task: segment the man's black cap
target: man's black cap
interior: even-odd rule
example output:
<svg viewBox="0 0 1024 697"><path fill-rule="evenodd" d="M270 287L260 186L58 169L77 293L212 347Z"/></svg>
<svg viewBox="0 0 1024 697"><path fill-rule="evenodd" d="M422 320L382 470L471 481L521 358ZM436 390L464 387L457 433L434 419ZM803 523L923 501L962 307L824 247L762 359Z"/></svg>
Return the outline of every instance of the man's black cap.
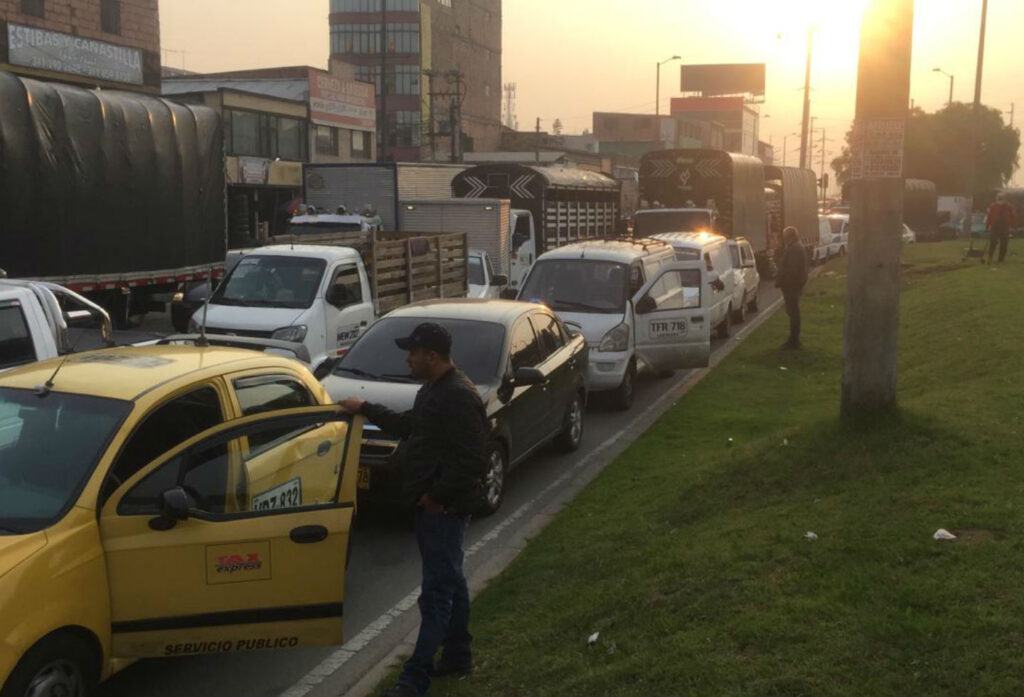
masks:
<svg viewBox="0 0 1024 697"><path fill-rule="evenodd" d="M452 339L448 331L441 325L429 322L418 325L408 337L396 339L395 343L400 349L408 351L414 348L421 348L433 351L443 355L450 355Z"/></svg>

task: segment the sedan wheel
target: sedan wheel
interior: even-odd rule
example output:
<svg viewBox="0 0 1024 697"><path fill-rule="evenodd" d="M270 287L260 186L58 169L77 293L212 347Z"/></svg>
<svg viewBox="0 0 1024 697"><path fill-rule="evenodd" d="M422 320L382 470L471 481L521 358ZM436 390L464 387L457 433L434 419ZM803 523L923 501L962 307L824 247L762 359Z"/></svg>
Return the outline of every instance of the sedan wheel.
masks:
<svg viewBox="0 0 1024 697"><path fill-rule="evenodd" d="M579 394L575 394L567 409L564 430L560 433L555 442L556 448L563 452L573 452L578 449L582 441L584 425L584 416L583 401Z"/></svg>
<svg viewBox="0 0 1024 697"><path fill-rule="evenodd" d="M488 466L484 483L484 495L480 511L481 515L491 515L499 509L504 495L504 489L507 466L504 448L498 443L489 443L487 451L487 460Z"/></svg>
<svg viewBox="0 0 1024 697"><path fill-rule="evenodd" d="M32 680L26 692L26 697L85 697L84 679L79 668L75 663L65 660L55 660L42 667Z"/></svg>

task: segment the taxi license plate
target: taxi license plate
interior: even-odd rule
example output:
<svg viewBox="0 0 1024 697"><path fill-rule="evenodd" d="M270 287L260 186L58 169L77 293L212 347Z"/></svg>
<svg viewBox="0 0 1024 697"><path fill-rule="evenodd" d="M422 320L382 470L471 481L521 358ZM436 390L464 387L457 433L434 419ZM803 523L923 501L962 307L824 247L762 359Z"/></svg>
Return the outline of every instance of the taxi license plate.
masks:
<svg viewBox="0 0 1024 697"><path fill-rule="evenodd" d="M370 469L364 466L360 466L358 472L357 488L362 490L366 490L370 489Z"/></svg>
<svg viewBox="0 0 1024 697"><path fill-rule="evenodd" d="M688 327L686 320L662 320L657 321L651 321L649 326L651 338L665 338L682 336L686 336Z"/></svg>

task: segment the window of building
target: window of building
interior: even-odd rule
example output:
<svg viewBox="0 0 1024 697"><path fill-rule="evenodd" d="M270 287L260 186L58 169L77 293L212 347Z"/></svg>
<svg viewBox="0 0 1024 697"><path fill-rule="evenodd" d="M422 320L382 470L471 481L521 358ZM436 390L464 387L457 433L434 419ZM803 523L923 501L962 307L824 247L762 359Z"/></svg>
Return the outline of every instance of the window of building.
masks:
<svg viewBox="0 0 1024 697"><path fill-rule="evenodd" d="M391 145L403 147L419 146L421 133L421 111L396 111L391 114Z"/></svg>
<svg viewBox="0 0 1024 697"><path fill-rule="evenodd" d="M418 65L394 65L389 67L389 77L388 94L395 95L411 95L418 96L420 93L420 69Z"/></svg>
<svg viewBox="0 0 1024 697"><path fill-rule="evenodd" d="M320 126L316 126L315 136L316 140L316 152L323 155L338 156L338 129L332 127Z"/></svg>
<svg viewBox="0 0 1024 697"><path fill-rule="evenodd" d="M351 156L354 158L368 159L372 158L371 143L371 139L367 133L362 131L353 130L351 133Z"/></svg>
<svg viewBox="0 0 1024 697"><path fill-rule="evenodd" d="M39 17L44 17L45 13L44 0L21 0L21 12L24 14Z"/></svg>
<svg viewBox="0 0 1024 697"><path fill-rule="evenodd" d="M103 32L110 34L121 35L121 4L120 0L101 0L101 28Z"/></svg>
<svg viewBox="0 0 1024 697"><path fill-rule="evenodd" d="M420 29L419 24L411 23L388 23L387 28L387 44L389 53L406 54L418 54L420 51Z"/></svg>
<svg viewBox="0 0 1024 697"><path fill-rule="evenodd" d="M283 118L278 118L278 127L277 131L278 151L270 156L295 161L304 160L302 143L303 139L303 131L301 122L295 119Z"/></svg>
<svg viewBox="0 0 1024 697"><path fill-rule="evenodd" d="M381 0L331 0L331 12L357 13L362 12L382 12ZM418 12L420 0L387 0L387 12ZM441 4L451 7L450 0L441 0Z"/></svg>
<svg viewBox="0 0 1024 697"><path fill-rule="evenodd" d="M225 136L229 155L284 159L298 161L305 161L308 153L307 123L303 120L262 113L231 109L225 111Z"/></svg>
<svg viewBox="0 0 1024 697"><path fill-rule="evenodd" d="M341 24L333 25L331 31L332 53L339 54L376 54L380 52L381 24Z"/></svg>

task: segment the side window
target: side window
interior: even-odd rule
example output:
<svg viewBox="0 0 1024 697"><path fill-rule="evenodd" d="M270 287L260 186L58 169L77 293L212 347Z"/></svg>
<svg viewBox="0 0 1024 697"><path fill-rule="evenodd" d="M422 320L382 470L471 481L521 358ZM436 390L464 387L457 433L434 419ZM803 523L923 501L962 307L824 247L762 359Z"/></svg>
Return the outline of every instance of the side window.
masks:
<svg viewBox="0 0 1024 697"><path fill-rule="evenodd" d="M35 348L23 311L18 300L4 303L0 303L0 370L32 362L37 360Z"/></svg>
<svg viewBox="0 0 1024 697"><path fill-rule="evenodd" d="M630 289L629 296L632 297L645 285L645 277L642 264L638 263L634 263L630 268Z"/></svg>
<svg viewBox="0 0 1024 697"><path fill-rule="evenodd" d="M542 360L542 356L539 342L529 321L523 320L517 324L513 330L510 347L510 354L513 370L524 367L536 367Z"/></svg>
<svg viewBox="0 0 1024 697"><path fill-rule="evenodd" d="M734 246L729 244L729 248L732 264L734 268L740 268L742 265L741 258L740 249L739 245Z"/></svg>
<svg viewBox="0 0 1024 697"><path fill-rule="evenodd" d="M358 267L354 264L348 264L339 268L333 276L329 292L333 294L332 302L340 307L345 307L362 302L363 298L362 287Z"/></svg>
<svg viewBox="0 0 1024 697"><path fill-rule="evenodd" d="M705 262L707 271L710 272L714 271L714 265L710 253L704 252L704 258Z"/></svg>
<svg viewBox="0 0 1024 697"><path fill-rule="evenodd" d="M243 417L272 411L316 406L317 403L306 387L291 377L275 375L236 379L233 383ZM249 437L249 447L252 452L282 438L292 431L288 429L268 430Z"/></svg>
<svg viewBox="0 0 1024 697"><path fill-rule="evenodd" d="M651 287L647 295L655 303L652 312L689 309L695 309L701 307L700 271L695 269L686 269L677 271L670 271L661 276Z"/></svg>
<svg viewBox="0 0 1024 697"><path fill-rule="evenodd" d="M223 422L224 418L218 393L213 387L207 386L178 397L154 409L129 438L111 469L111 474L105 486L107 495L149 463L186 440Z"/></svg>
<svg viewBox="0 0 1024 697"><path fill-rule="evenodd" d="M517 252L522 245L530 240L530 220L532 219L527 216L522 216L517 218L511 241L513 253Z"/></svg>
<svg viewBox="0 0 1024 697"><path fill-rule="evenodd" d="M540 346L543 359L547 358L562 348L565 342L557 320L552 316L538 313L531 316L531 321L533 325L540 342Z"/></svg>

